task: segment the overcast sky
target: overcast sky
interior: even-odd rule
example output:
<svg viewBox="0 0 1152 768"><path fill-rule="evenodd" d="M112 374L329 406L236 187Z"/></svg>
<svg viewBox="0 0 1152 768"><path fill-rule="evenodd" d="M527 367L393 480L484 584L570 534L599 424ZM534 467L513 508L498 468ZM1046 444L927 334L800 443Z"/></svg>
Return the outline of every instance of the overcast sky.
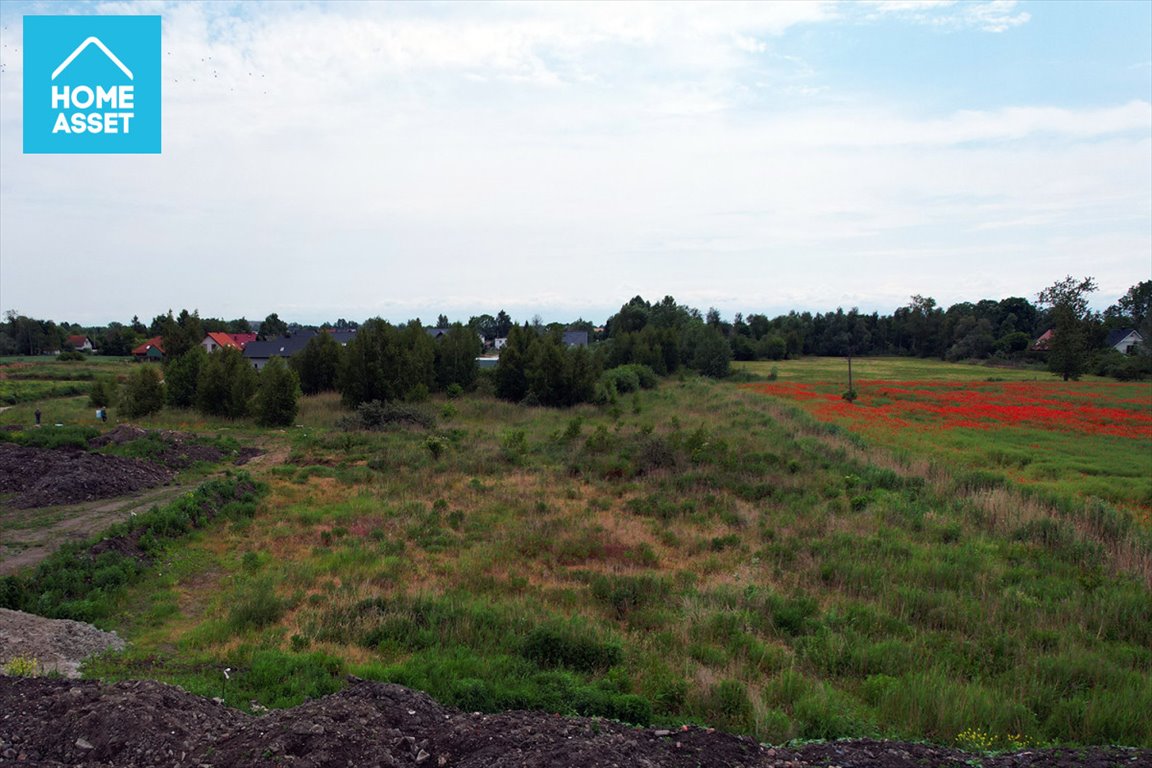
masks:
<svg viewBox="0 0 1152 768"><path fill-rule="evenodd" d="M0 309L87 324L190 308L206 316L262 318L271 311L301 323L380 315L394 321L507 310L516 318L602 320L634 294L745 314L858 307L887 314L918 293L941 303L1028 296L1068 274L1094 276L1102 289L1093 303L1103 309L1138 281L1152 279L1152 2L896 2L448 4L258 2L0 3ZM163 150L161 155L22 155L22 15L65 12L161 14L163 29Z"/></svg>

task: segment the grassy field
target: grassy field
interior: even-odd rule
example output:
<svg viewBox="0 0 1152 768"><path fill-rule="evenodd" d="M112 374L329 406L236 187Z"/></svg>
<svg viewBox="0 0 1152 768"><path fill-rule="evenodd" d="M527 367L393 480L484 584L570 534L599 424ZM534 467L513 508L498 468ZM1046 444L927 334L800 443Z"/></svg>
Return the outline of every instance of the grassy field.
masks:
<svg viewBox="0 0 1152 768"><path fill-rule="evenodd" d="M1090 377L1078 382L1063 382L1044 372L892 359L853 361L854 387L859 396L851 405L840 397L847 388L847 365L843 359L812 360L743 364L743 369L767 377L775 367L777 380L750 385L752 390L793 402L820 421L839 425L875 444L892 449L907 457L928 457L949 466L984 473L1030 490L1043 498L1071 503L1096 497L1129 510L1146 525L1152 525L1152 382L1123 383Z"/></svg>
<svg viewBox="0 0 1152 768"><path fill-rule="evenodd" d="M33 403L30 412L38 405L46 412L44 403L38 401L87 395L94 379L123 382L131 368L132 358L91 356L75 361L60 361L52 357L26 357L0 357L0 407L11 406L24 403Z"/></svg>
<svg viewBox="0 0 1152 768"><path fill-rule="evenodd" d="M558 410L520 407L477 395L422 404L436 425L365 432L339 429L344 412L335 394L306 398L296 428L272 431L183 412L163 413L149 425L211 431L227 426L265 441L281 457L252 469L267 490L260 502L156 546L153 562L121 588L98 588L98 623L130 639L130 651L91 664L87 674L111 678L151 676L246 707L251 700L278 707L340 688L345 673L407 684L468 711L531 708L660 723L702 722L769 741L871 735L963 742L974 729L998 748L1054 742L1152 744L1152 544L1121 510L1099 506L1090 517L1017 491L1015 484L959 466L914 460L802 411L805 404L736 384L689 378L621 399L619 405ZM928 381L983 381L985 369L919 363ZM777 383L819 384L820 362L779 365ZM907 361L883 362L888 377Z"/></svg>

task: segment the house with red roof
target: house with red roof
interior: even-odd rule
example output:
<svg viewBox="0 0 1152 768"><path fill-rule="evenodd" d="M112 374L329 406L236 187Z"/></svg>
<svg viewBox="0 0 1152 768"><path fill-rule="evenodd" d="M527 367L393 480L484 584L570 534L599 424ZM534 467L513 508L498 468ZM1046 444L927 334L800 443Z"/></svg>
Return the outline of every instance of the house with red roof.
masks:
<svg viewBox="0 0 1152 768"><path fill-rule="evenodd" d="M69 335L67 338L67 342L71 345L74 350L84 352L92 352L94 348L90 338L85 335Z"/></svg>
<svg viewBox="0 0 1152 768"><path fill-rule="evenodd" d="M155 336L133 349L132 353L136 360L141 362L146 361L163 362L164 358L163 340L162 336Z"/></svg>
<svg viewBox="0 0 1152 768"><path fill-rule="evenodd" d="M232 334L221 332L208 333L201 343L206 352L211 353L217 349L228 348L235 348L243 351L247 344L256 340L257 335L252 333Z"/></svg>

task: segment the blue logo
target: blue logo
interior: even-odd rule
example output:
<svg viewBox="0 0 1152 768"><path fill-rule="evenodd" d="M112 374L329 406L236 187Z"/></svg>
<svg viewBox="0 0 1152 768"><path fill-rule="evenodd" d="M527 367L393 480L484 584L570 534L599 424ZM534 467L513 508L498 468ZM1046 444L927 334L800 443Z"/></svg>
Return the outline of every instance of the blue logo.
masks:
<svg viewBox="0 0 1152 768"><path fill-rule="evenodd" d="M161 16L25 16L23 30L24 52L23 96L23 149L25 154L157 154L161 152Z"/></svg>

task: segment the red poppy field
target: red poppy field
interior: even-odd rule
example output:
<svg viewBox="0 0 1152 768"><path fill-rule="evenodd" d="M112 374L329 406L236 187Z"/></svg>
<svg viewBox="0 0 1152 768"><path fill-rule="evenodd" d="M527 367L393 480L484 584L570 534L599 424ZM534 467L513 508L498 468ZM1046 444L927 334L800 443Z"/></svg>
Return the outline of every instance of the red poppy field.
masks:
<svg viewBox="0 0 1152 768"><path fill-rule="evenodd" d="M1100 380L1073 382L1054 380L1020 381L986 381L925 378L921 380L859 379L854 383L858 398L852 403L843 400L844 382L783 380L747 385L754 391L791 401L820 421L838 424L876 444L946 460L950 465L995 472L1020 484L1038 486L1060 496L1099 497L1129 509L1146 522L1152 519L1152 385L1145 383L1119 383Z"/></svg>

